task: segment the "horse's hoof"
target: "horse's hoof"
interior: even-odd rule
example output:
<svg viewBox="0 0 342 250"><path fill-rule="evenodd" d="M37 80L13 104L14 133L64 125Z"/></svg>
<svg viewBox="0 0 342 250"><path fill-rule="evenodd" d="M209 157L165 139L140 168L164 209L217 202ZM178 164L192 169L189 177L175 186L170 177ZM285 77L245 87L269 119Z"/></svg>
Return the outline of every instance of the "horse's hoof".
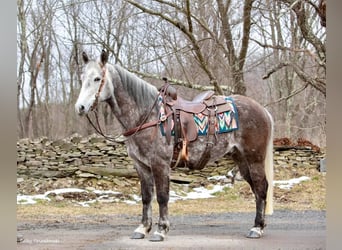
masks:
<svg viewBox="0 0 342 250"><path fill-rule="evenodd" d="M263 235L263 230L261 228L257 227L253 227L249 232L246 237L249 238L257 239L262 237L261 236Z"/></svg>
<svg viewBox="0 0 342 250"><path fill-rule="evenodd" d="M142 224L140 224L134 231L132 235L131 234L131 239L144 239L147 233L149 233L150 229L151 229L150 227L146 227Z"/></svg>
<svg viewBox="0 0 342 250"><path fill-rule="evenodd" d="M159 242L164 241L165 236L161 233L157 232L155 232L151 237L149 240L153 242Z"/></svg>
<svg viewBox="0 0 342 250"><path fill-rule="evenodd" d="M131 236L130 238L133 239L144 239L145 238L145 234L137 232L134 232Z"/></svg>

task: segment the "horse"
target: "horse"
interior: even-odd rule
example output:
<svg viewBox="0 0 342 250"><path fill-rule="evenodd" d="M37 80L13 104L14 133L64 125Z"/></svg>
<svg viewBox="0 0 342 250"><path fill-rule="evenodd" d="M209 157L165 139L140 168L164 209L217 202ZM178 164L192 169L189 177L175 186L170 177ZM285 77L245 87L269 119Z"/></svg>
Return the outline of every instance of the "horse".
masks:
<svg viewBox="0 0 342 250"><path fill-rule="evenodd" d="M103 50L98 60L90 59L84 51L82 55L84 65L84 69L81 80L82 84L78 98L75 104L76 113L80 116L88 115L96 106L98 102L107 102L124 131L136 128L125 139L128 154L133 160L140 181L142 201L142 215L141 222L131 235L131 239L144 239L152 229L152 203L155 191L159 209L159 218L156 231L148 237L150 241L164 241L170 227L168 208L170 185L170 166L174 149L174 143L171 139L168 143L166 137L159 130L158 124L164 122L159 119L159 106L153 105L159 92L156 87L120 66L108 62L108 53ZM254 224L245 237L252 238L259 238L263 236L265 225L265 215L273 214L273 120L271 114L260 104L251 98L240 95L230 95L236 106L239 119L239 128L231 132L217 135L216 142L211 148L209 163L227 154L230 155L239 169L240 173L250 186L254 194L256 202L256 212ZM199 136L196 140L188 144L189 165L195 165L205 150L207 140L205 136ZM153 126L142 126L146 124L153 124Z"/></svg>

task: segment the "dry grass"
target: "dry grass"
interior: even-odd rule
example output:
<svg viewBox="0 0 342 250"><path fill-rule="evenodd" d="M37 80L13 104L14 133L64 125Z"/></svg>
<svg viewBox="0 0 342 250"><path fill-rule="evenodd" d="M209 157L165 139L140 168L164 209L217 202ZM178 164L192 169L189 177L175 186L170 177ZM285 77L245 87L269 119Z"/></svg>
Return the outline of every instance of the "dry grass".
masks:
<svg viewBox="0 0 342 250"><path fill-rule="evenodd" d="M275 180L295 178L304 175L311 177L311 179L296 185L291 190L285 190L275 187L274 192L274 210L286 209L297 210L326 210L325 198L326 192L326 176L312 169L300 170L294 172L284 169L276 172ZM229 212L248 212L255 211L255 204L254 197L247 183L243 181L235 184L233 188L226 188L223 193L218 193L215 198L205 199L177 201L169 204L170 214L174 215L185 214L199 214ZM82 207L73 203L65 201L58 201L49 202L43 201L33 205L17 205L17 220L38 220L42 217L46 218L47 214L51 219L55 217L89 215L113 215L118 214L141 215L141 204L131 205L120 203L116 203L104 204L96 203L88 207ZM155 215L158 210L158 205L154 200L153 207Z"/></svg>

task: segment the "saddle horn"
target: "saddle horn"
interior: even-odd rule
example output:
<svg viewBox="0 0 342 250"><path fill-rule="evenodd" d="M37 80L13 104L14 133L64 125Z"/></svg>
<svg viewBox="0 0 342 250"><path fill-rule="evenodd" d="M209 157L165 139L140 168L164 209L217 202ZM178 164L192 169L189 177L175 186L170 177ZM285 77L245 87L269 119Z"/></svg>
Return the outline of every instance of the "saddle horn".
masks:
<svg viewBox="0 0 342 250"><path fill-rule="evenodd" d="M174 87L169 84L167 77L162 77L162 80L165 82L163 87L166 95L170 96L173 100L177 100L177 91Z"/></svg>

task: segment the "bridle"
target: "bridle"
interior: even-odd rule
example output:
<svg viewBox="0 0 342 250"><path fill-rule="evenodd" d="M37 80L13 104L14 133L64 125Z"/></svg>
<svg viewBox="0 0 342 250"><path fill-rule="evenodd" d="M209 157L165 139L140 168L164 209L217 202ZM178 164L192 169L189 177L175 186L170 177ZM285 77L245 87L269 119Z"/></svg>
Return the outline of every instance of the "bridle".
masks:
<svg viewBox="0 0 342 250"><path fill-rule="evenodd" d="M105 82L106 73L106 69L105 65L102 65L102 63L99 63L101 68L102 73L101 76L102 77L101 80L97 93L95 94L95 98L94 102L91 107L90 110L94 112L95 116L96 126L94 123L91 119L87 113L86 116L86 117L88 121L95 130L95 131L106 139L113 142L120 136L114 137L112 137L105 135L101 128L100 123L98 118L97 105L98 107L99 97L101 92L104 86L106 81Z"/></svg>
<svg viewBox="0 0 342 250"><path fill-rule="evenodd" d="M90 109L91 109L92 112L97 106L98 104L98 99L100 94L102 90L104 85L105 85L106 69L105 65L102 65L102 63L99 63L101 68L102 73L101 77L102 76L98 91L97 92L95 95L95 99L93 104L92 105Z"/></svg>
<svg viewBox="0 0 342 250"><path fill-rule="evenodd" d="M95 130L95 131L106 139L110 141L115 142L117 138L121 137L121 135L114 137L109 136L105 135L101 128L99 121L98 116L97 108L99 100L98 100L101 92L105 84L106 70L106 66L101 63L99 63L102 71L102 77L97 93L95 94L95 98L94 102L91 107L90 110L94 112L95 116L96 126L94 123L90 118L88 114L86 114L86 117L88 121ZM166 118L173 114L172 113L172 112L167 113L165 116L157 120L148 122L146 124L146 121L150 115L151 115L152 111L156 105L160 94L165 95L165 93L169 85L166 78L165 79L165 85L159 90L159 94L156 97L154 102L148 114L145 116L140 125L134 128L128 130L123 133L122 135L126 137L131 136L133 136L138 132L144 129L155 126L166 120Z"/></svg>

